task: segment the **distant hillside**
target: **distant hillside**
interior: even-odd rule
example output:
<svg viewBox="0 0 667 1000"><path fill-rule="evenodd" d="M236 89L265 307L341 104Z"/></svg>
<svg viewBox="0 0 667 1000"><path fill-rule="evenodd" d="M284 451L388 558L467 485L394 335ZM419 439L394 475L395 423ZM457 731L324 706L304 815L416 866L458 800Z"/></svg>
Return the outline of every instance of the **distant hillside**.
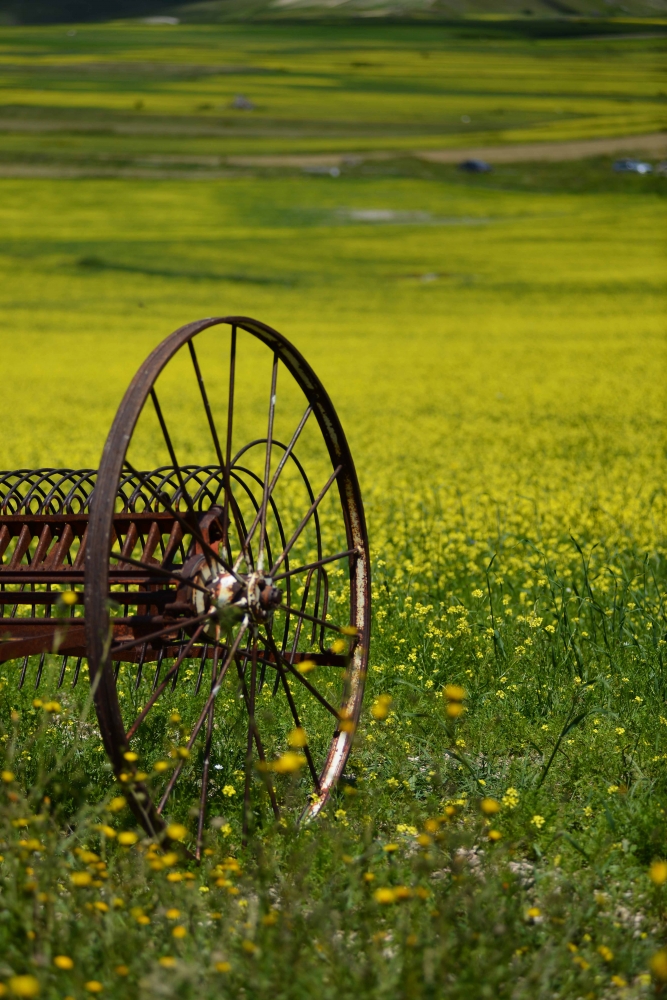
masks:
<svg viewBox="0 0 667 1000"><path fill-rule="evenodd" d="M660 21L667 18L667 0L196 0L174 4L164 0L0 0L0 23L66 23L161 16L171 16L187 22L208 22L301 19L354 20L388 20L405 19L446 21L465 19L498 31L522 29L527 32L588 33L595 30L621 32L638 31L625 19L641 18L654 20L654 30L661 30ZM574 17L600 21L599 26L571 23ZM608 18L621 19L623 23L610 24ZM551 31L545 22L554 22Z"/></svg>
<svg viewBox="0 0 667 1000"><path fill-rule="evenodd" d="M634 17L663 19L667 17L667 0L197 0L193 2L174 7L170 10L185 21L207 21L298 18L355 19L385 19L407 18L435 20L465 18L502 19L559 19L576 17L597 18L623 18Z"/></svg>
<svg viewBox="0 0 667 1000"><path fill-rule="evenodd" d="M166 5L163 0L0 0L0 23L68 23L145 16L162 13Z"/></svg>

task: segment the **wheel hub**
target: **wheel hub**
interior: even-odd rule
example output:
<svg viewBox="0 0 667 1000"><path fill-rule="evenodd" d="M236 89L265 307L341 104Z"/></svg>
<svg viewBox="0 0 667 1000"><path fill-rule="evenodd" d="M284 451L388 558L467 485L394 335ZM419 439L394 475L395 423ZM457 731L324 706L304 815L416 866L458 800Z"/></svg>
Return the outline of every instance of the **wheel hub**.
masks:
<svg viewBox="0 0 667 1000"><path fill-rule="evenodd" d="M248 614L257 623L265 622L271 619L275 610L283 601L283 590L273 585L271 577L257 571L246 574L239 573L231 574L219 566L210 567L205 564L199 575L200 581L210 593L210 605L215 611L218 622L225 627L230 627ZM205 610L206 596L199 591L195 591L195 603L199 614Z"/></svg>

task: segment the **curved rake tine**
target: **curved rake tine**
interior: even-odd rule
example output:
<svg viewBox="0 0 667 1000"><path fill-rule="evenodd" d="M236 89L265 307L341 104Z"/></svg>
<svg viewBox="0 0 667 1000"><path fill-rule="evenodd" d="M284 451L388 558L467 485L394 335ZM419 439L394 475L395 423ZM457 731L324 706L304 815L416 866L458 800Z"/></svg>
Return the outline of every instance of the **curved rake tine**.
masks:
<svg viewBox="0 0 667 1000"><path fill-rule="evenodd" d="M231 332L230 359L226 442L226 458L222 465L224 489L225 494L223 508L223 545L227 548L227 553L231 558L231 548L229 542L229 511L231 495L231 480L230 476L232 447L235 376L236 356L237 328L234 323ZM241 544L241 549L244 550L243 533L239 533ZM234 514L236 523L236 512L234 506ZM239 528L237 522L237 533Z"/></svg>
<svg viewBox="0 0 667 1000"><path fill-rule="evenodd" d="M251 658L251 654L247 653L238 654L238 652L235 657L235 662L244 700L249 715L250 717L250 700L245 678L245 671L239 662L240 656L244 656L246 661ZM258 728L254 720L253 714L253 726L252 730L258 756L262 764L266 764L266 757ZM275 817L279 818L280 812L275 793L275 790L268 774L266 774L266 784L273 812Z"/></svg>
<svg viewBox="0 0 667 1000"><path fill-rule="evenodd" d="M164 648L159 650L157 658L156 668L153 681L152 689L154 692L157 687L162 663L164 658L165 652Z"/></svg>
<svg viewBox="0 0 667 1000"><path fill-rule="evenodd" d="M148 644L144 643L141 649L139 658L136 678L134 688L135 692L139 687L141 682L144 662L147 650L147 645Z"/></svg>
<svg viewBox="0 0 667 1000"><path fill-rule="evenodd" d="M18 685L18 690L22 690L25 682L26 674L28 665L29 657L27 654L24 658L22 666L21 673Z"/></svg>
<svg viewBox="0 0 667 1000"><path fill-rule="evenodd" d="M63 657L62 662L61 669L58 682L57 689L60 690L64 682L65 674L69 657L66 653Z"/></svg>
<svg viewBox="0 0 667 1000"><path fill-rule="evenodd" d="M203 677L204 670L208 652L208 643L205 643L203 649L200 666L195 688L195 696L199 693Z"/></svg>
<svg viewBox="0 0 667 1000"><path fill-rule="evenodd" d="M78 657L75 667L72 683L72 688L75 688L78 682L80 670L81 668L83 657Z"/></svg>
<svg viewBox="0 0 667 1000"><path fill-rule="evenodd" d="M326 621L329 604L329 584L328 575L326 570L323 566L319 571L317 576L321 578L323 591L322 598L322 604L321 615ZM324 640L325 632L324 628L320 626L319 631L319 647L321 652L325 652ZM314 623L312 631L312 638L314 641L318 629ZM318 588L320 584L320 580L318 578Z"/></svg>
<svg viewBox="0 0 667 1000"><path fill-rule="evenodd" d="M297 650L303 624L303 619L298 618L296 624L291 653L290 662L293 663L294 657ZM302 600L301 609L303 610L307 604L312 580L313 570L309 571L304 586L304 592L302 596ZM281 678L278 674L275 680L272 694L275 698Z"/></svg>
<svg viewBox="0 0 667 1000"><path fill-rule="evenodd" d="M240 582L240 578L236 574L233 568L226 563L204 538L195 519L193 524L182 516L173 506L166 492L161 490L155 497L165 508L168 513L175 518L184 530L193 536L206 552L208 566L211 566L211 560L220 564ZM128 462L127 458L124 463L133 474L146 482L145 477Z"/></svg>
<svg viewBox="0 0 667 1000"><path fill-rule="evenodd" d="M171 688L172 692L175 691L179 673L179 670L185 656L183 652L185 638L182 634L177 659L179 664L178 668L174 668ZM172 671L170 668L169 675Z"/></svg>
<svg viewBox="0 0 667 1000"><path fill-rule="evenodd" d="M268 575L273 578L276 571L280 565L284 560L299 537L311 516L315 511L342 469L343 465L338 465L327 481L322 489L309 508L306 514L295 531L292 537L270 570Z"/></svg>

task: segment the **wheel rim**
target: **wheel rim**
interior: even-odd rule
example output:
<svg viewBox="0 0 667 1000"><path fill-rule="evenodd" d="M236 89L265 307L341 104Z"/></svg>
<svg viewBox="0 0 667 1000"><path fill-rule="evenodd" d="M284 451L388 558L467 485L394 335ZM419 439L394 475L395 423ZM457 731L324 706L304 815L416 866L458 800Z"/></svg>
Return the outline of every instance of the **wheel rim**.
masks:
<svg viewBox="0 0 667 1000"><path fill-rule="evenodd" d="M361 707L369 646L370 574L364 511L354 465L336 412L321 383L300 353L276 331L244 316L206 319L180 328L155 349L140 368L121 403L104 448L91 509L86 561L86 633L91 681L103 742L116 774L125 781L132 810L149 832L164 837L165 817L197 797L196 854L201 854L207 801L221 798L215 767L230 775L230 760L240 751L233 739L222 740L231 687L245 712L243 802L243 832L269 809L279 815L282 791L301 801L301 818L312 818L323 808L348 759ZM172 631L148 642L119 643L117 625L121 618L108 601L122 601L128 611L128 584L122 592L109 581L111 551L125 555L111 564L181 577L162 583L177 589ZM172 738L170 753L191 753L164 763L164 777L141 778L141 762L158 751L147 743L153 719L164 713L174 684L196 654L201 664L189 690L198 707L184 733ZM177 464L184 449L178 418L170 428L170 394L178 416L195 386L212 462ZM209 369L197 352L203 335L228 342L226 414L223 422L207 380ZM167 462L149 474L138 472L129 457L149 412L160 431L150 438ZM174 544L162 537L150 548L146 534L118 516L124 505L132 512L171 513ZM245 434L243 422L257 426L259 384L265 387L264 435ZM258 698L264 707L269 682L276 725L262 732ZM158 657L152 692L148 693L142 674L147 652ZM172 624L167 613L142 617L151 634ZM283 777L298 762L283 740L288 722L298 755L299 776ZM129 679L141 697L121 703ZM295 391L306 407L296 420ZM330 719L333 731L327 737L322 718ZM139 765L130 760L137 746L142 756ZM200 448L185 442L189 459ZM281 388L286 401L284 419L280 415ZM279 436L280 420L292 433Z"/></svg>

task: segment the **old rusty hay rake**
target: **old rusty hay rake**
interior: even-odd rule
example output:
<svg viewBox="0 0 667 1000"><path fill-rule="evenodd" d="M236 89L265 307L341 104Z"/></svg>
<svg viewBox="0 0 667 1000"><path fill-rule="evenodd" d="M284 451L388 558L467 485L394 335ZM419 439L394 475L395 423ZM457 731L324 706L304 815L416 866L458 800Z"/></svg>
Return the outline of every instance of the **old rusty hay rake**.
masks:
<svg viewBox="0 0 667 1000"><path fill-rule="evenodd" d="M221 785L234 773L243 785L243 828L272 813L278 817L284 796L298 788L303 817L314 817L322 808L346 764L361 707L369 644L370 585L368 545L361 495L351 455L336 412L321 383L301 354L275 330L246 317L204 319L180 328L158 346L142 364L121 402L106 442L99 470L22 470L0 473L0 662L21 688L69 690L90 680L104 750L136 816L149 834L165 840L166 816L197 816L195 854L201 855L207 804L220 803ZM190 714L179 736L165 736L178 696ZM188 464L179 464L177 453L187 450ZM263 428L253 437L245 422Z"/></svg>

